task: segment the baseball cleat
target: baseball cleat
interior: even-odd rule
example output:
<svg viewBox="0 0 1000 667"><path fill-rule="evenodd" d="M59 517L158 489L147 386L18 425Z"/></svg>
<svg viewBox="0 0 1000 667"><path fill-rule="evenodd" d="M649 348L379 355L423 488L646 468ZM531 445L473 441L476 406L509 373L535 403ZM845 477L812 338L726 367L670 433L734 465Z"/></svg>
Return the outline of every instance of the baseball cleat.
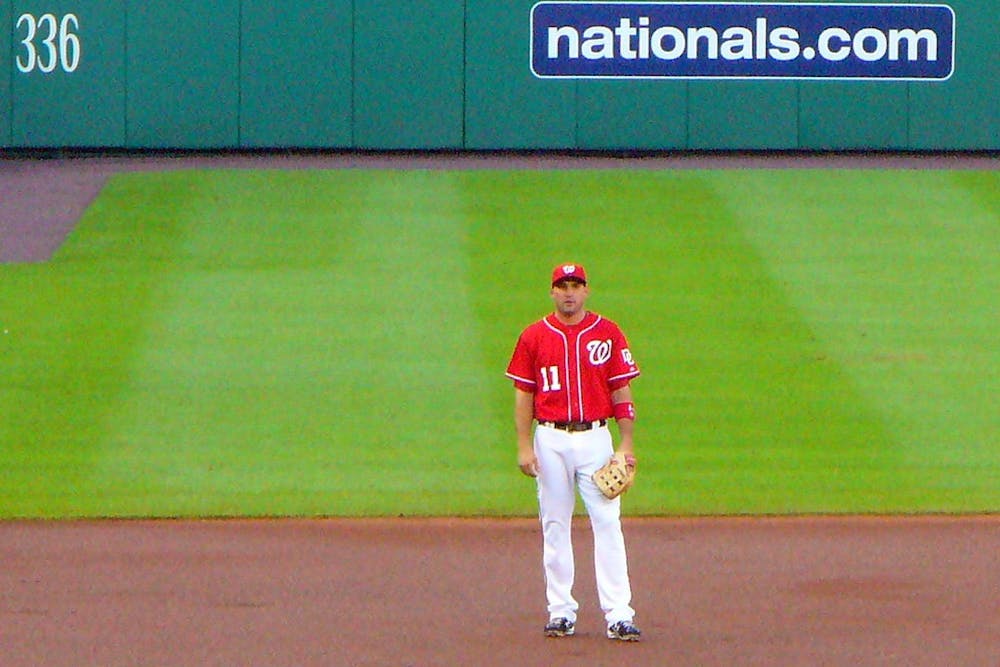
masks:
<svg viewBox="0 0 1000 667"><path fill-rule="evenodd" d="M565 618L556 618L549 621L545 627L544 632L546 637L561 637L570 636L575 633L575 623Z"/></svg>
<svg viewBox="0 0 1000 667"><path fill-rule="evenodd" d="M607 636L609 639L623 641L640 641L641 631L629 621L618 621L608 626L607 631Z"/></svg>

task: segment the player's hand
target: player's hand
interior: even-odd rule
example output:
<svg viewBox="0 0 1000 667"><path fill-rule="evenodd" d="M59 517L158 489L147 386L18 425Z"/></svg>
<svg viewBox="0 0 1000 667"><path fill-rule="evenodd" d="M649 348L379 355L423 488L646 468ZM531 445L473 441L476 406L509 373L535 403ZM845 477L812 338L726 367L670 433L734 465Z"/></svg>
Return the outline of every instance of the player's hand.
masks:
<svg viewBox="0 0 1000 667"><path fill-rule="evenodd" d="M539 470L539 465L536 457L533 451L525 453L519 453L518 460L519 467L522 473L530 477L537 477Z"/></svg>

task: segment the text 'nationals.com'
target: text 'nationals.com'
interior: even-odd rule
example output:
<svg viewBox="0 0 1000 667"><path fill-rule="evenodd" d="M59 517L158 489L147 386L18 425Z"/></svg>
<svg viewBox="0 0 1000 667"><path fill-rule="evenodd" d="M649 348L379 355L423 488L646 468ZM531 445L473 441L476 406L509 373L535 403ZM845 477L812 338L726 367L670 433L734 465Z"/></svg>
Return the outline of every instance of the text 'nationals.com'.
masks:
<svg viewBox="0 0 1000 667"><path fill-rule="evenodd" d="M760 3L572 2L538 2L531 10L531 71L539 78L732 78L859 79L939 81L948 79L954 71L955 11L946 5Z"/></svg>

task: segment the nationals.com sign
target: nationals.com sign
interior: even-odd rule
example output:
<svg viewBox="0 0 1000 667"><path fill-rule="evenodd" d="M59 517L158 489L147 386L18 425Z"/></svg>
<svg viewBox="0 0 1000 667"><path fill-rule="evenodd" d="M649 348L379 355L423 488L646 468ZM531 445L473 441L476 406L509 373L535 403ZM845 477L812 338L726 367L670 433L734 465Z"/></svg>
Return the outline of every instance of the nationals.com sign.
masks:
<svg viewBox="0 0 1000 667"><path fill-rule="evenodd" d="M921 80L948 80L954 69L955 13L948 5L654 2L539 2L531 10L531 69L536 76L546 78L746 78Z"/></svg>

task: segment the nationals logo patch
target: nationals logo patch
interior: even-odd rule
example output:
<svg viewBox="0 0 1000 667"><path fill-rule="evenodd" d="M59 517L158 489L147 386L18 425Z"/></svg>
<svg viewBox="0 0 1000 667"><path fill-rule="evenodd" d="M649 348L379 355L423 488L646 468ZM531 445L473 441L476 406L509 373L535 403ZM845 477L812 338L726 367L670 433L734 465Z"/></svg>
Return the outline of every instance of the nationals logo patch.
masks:
<svg viewBox="0 0 1000 667"><path fill-rule="evenodd" d="M595 340L587 343L586 347L589 353L589 359L591 364L595 366L601 365L607 362L611 357L612 341L609 339L601 341Z"/></svg>

